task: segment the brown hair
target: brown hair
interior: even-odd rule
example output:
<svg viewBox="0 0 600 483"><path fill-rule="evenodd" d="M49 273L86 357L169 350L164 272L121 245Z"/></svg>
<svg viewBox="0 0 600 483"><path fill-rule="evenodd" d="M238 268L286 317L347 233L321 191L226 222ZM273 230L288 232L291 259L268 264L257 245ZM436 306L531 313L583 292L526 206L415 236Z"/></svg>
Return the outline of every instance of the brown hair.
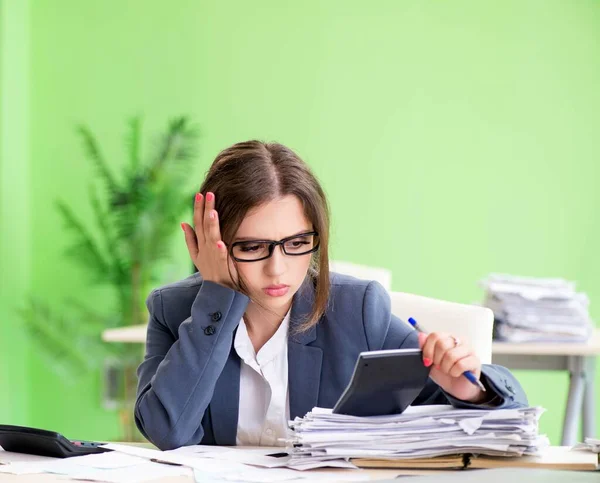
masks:
<svg viewBox="0 0 600 483"><path fill-rule="evenodd" d="M328 244L329 236L329 212L326 197L318 181L305 162L289 148L277 143L269 143L253 140L235 144L220 152L212 164L200 189L201 193L211 192L215 194L215 209L219 215L222 240L229 246L248 211L262 204L287 195L294 195L301 201L306 216L319 236L320 242L319 250L312 255L310 268L307 276L311 278L315 288L315 299L313 308L307 320L302 322L300 330L306 330L315 325L325 311L328 302L330 285L329 278ZM242 280L238 288L247 293Z"/></svg>

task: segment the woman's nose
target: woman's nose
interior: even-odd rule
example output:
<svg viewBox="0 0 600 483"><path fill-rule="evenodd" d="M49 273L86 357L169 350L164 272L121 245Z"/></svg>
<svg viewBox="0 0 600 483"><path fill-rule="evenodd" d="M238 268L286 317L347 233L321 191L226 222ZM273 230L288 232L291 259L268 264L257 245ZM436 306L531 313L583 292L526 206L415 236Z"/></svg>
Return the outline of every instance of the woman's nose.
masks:
<svg viewBox="0 0 600 483"><path fill-rule="evenodd" d="M286 266L286 256L283 252L280 246L276 246L271 257L267 259L266 270L268 274L273 275L279 275L285 272Z"/></svg>

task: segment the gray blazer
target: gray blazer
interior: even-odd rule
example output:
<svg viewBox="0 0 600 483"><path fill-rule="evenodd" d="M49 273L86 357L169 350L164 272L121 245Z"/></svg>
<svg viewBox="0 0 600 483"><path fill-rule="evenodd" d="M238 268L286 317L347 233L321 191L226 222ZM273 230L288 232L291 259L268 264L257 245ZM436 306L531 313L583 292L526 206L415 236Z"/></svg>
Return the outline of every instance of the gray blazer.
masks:
<svg viewBox="0 0 600 483"><path fill-rule="evenodd" d="M150 317L147 335L145 359L139 367L135 418L138 428L150 441L163 450L197 444L235 445L238 419L240 371L240 360L233 346L234 334L249 302L248 296L212 282L203 282L199 274L153 291L147 301ZM380 284L332 273L330 298L327 310L317 325L302 334L294 330L311 311L315 293L313 284L308 278L294 297L290 317L290 330L288 340L288 381L291 418L302 417L315 406L332 408L351 378L358 355L361 351L419 347L415 331L391 314L389 295ZM507 369L494 365L483 365L482 380L493 398L492 405L501 409L527 406L527 398L520 385ZM457 407L482 407L458 400L444 392L431 379L413 404L451 404Z"/></svg>

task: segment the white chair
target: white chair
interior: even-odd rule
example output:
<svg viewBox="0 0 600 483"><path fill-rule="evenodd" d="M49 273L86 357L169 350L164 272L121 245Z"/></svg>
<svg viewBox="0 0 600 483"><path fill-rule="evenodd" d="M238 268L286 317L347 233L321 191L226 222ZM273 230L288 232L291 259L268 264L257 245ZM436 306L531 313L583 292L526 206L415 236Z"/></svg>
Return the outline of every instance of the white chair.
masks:
<svg viewBox="0 0 600 483"><path fill-rule="evenodd" d="M374 280L378 282L387 290L391 290L391 280L392 274L390 270L384 268L362 265L344 261L330 261L330 271L352 276L364 280Z"/></svg>
<svg viewBox="0 0 600 483"><path fill-rule="evenodd" d="M489 364L492 358L492 345L493 313L489 308L444 301L417 295L399 292L390 292L392 313L407 323L408 318L412 317L429 332L446 332L467 341L478 356L482 363Z"/></svg>

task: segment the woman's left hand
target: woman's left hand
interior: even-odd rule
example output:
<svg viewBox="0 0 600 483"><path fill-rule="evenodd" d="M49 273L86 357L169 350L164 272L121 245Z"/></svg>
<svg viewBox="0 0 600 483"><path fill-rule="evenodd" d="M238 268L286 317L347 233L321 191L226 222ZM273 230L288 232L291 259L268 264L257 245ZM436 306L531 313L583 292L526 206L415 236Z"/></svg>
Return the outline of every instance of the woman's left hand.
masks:
<svg viewBox="0 0 600 483"><path fill-rule="evenodd" d="M431 379L446 392L456 398L468 402L476 403L485 399L485 393L463 376L464 371L470 370L479 379L481 372L481 362L469 346L450 334L434 332L429 334L419 333L419 344L423 354L423 362L426 367L432 366L430 374Z"/></svg>

